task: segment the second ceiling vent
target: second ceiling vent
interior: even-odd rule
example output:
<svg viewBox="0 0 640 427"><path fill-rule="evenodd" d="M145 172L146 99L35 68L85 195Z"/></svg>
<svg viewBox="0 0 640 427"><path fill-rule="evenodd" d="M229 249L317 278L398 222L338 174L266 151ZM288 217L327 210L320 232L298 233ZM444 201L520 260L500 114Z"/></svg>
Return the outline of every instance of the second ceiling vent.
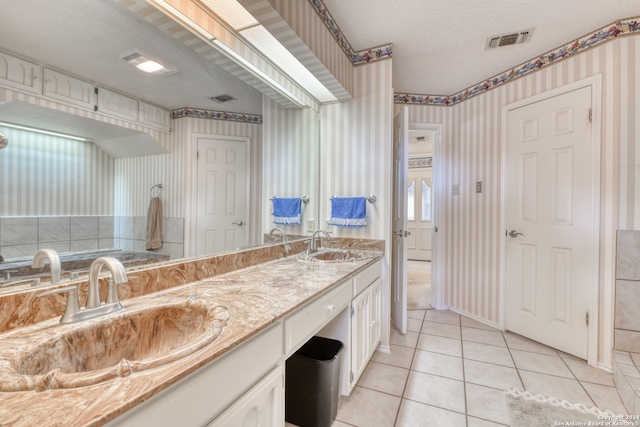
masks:
<svg viewBox="0 0 640 427"><path fill-rule="evenodd" d="M534 31L534 28L530 28L516 33L511 33L488 37L486 41L485 49L491 49L499 47L512 45L526 43L530 41Z"/></svg>

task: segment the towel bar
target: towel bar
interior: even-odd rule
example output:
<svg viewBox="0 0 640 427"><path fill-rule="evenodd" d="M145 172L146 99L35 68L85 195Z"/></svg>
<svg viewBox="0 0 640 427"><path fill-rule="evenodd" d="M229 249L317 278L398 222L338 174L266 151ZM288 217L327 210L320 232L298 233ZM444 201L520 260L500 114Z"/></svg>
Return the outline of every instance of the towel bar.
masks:
<svg viewBox="0 0 640 427"><path fill-rule="evenodd" d="M304 196L300 198L303 203L308 204L309 200L310 200L309 196ZM277 196L273 196L273 197L269 199L272 200L275 198L277 198Z"/></svg>
<svg viewBox="0 0 640 427"><path fill-rule="evenodd" d="M374 195L368 195L370 196L365 196L365 199L370 203L376 203L377 199L378 198ZM331 197L332 200L335 197L339 197L334 195L334 196Z"/></svg>

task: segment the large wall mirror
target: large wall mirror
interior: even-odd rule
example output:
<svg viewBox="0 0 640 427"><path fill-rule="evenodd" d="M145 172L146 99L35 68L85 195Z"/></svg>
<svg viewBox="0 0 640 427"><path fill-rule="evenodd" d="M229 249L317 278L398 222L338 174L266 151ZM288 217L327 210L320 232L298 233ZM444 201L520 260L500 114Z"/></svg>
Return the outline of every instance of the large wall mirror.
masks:
<svg viewBox="0 0 640 427"><path fill-rule="evenodd" d="M214 156L212 147L245 145L244 155L247 182L239 185L248 192L240 196L228 186L219 188L228 197L245 198L247 211L234 220L245 233L244 246L254 246L279 241L267 238L272 228L282 228L289 237L305 238L318 222L319 114L311 108L290 111L189 47L184 35L173 36L164 31L168 19L155 11L156 20L146 20L123 5L151 8L145 1L61 0L50 2L23 0L5 3L0 21L0 78L14 72L2 54L39 66L39 92L0 83L0 132L8 137L9 144L0 151L0 255L7 261L32 257L38 249L51 248L61 253L81 253L110 248L136 253L149 253L173 259L232 250L241 247L232 241L225 248L198 243L198 204L207 175L200 159ZM106 99L114 106L133 98L139 107L160 108L152 114L180 110L179 117L169 121L170 130L162 129L161 121L144 122L138 112L130 119L101 108ZM165 243L159 250L146 251L147 213L151 198L158 194L163 202ZM300 225L284 226L273 224L272 197L306 197ZM159 60L170 69L166 74L145 74L123 59L133 54L147 55ZM97 113L72 99L84 96L99 107ZM16 124L64 134L58 135L16 128ZM237 114L215 119L205 109ZM99 88L98 94L86 93L83 82ZM225 94L235 99L222 103L210 98ZM8 284L7 272L0 269L0 286ZM67 135L88 137L89 142L70 139ZM70 99L54 97L67 92Z"/></svg>

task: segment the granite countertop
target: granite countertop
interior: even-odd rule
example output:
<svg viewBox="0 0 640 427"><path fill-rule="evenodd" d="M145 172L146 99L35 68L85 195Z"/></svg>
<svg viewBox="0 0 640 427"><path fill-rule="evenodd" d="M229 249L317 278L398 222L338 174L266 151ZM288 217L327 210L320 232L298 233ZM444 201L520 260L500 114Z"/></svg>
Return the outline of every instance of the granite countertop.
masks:
<svg viewBox="0 0 640 427"><path fill-rule="evenodd" d="M188 299L196 296L207 303L225 308L229 315L227 323L217 340L197 352L165 365L93 385L70 389L49 389L41 391L0 392L0 426L100 426L115 418L247 340L304 304L382 257L381 252L372 252L372 257L366 260L341 263L308 263L291 256L191 283L165 291L123 301L125 311L154 306L170 300ZM0 340L3 344L0 354L0 359L8 357L7 353L24 351L36 341L45 339L63 328L71 328L84 322L61 326L59 317L0 334ZM100 317L85 322L100 322Z"/></svg>

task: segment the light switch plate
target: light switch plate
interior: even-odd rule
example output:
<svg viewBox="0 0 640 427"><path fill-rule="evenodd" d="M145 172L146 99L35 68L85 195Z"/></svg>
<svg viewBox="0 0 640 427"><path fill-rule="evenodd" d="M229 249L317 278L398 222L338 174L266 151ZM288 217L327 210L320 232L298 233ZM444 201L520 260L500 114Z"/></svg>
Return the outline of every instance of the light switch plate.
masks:
<svg viewBox="0 0 640 427"><path fill-rule="evenodd" d="M315 231L315 219L311 218L310 217L307 221L307 232L311 232Z"/></svg>
<svg viewBox="0 0 640 427"><path fill-rule="evenodd" d="M476 184L476 193L482 193L482 181L477 181Z"/></svg>
<svg viewBox="0 0 640 427"><path fill-rule="evenodd" d="M452 194L453 196L460 195L460 188L459 184L454 184L452 188Z"/></svg>

